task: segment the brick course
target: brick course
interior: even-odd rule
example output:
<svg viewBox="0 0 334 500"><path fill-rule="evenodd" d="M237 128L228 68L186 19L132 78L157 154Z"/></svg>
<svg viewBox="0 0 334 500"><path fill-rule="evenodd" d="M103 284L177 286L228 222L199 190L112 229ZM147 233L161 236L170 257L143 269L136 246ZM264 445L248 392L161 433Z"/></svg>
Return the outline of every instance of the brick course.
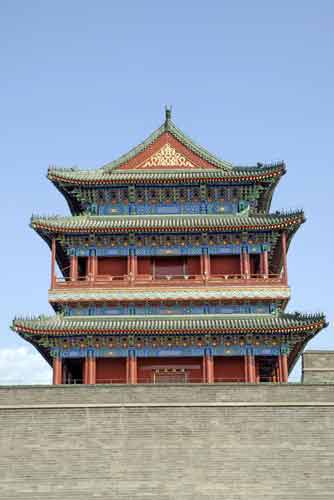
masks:
<svg viewBox="0 0 334 500"><path fill-rule="evenodd" d="M160 500L170 499L283 500L328 500L333 498L334 484L334 386L326 385L221 385L212 386L205 385L183 386L118 386L0 387L0 498L22 500L68 500L81 498Z"/></svg>

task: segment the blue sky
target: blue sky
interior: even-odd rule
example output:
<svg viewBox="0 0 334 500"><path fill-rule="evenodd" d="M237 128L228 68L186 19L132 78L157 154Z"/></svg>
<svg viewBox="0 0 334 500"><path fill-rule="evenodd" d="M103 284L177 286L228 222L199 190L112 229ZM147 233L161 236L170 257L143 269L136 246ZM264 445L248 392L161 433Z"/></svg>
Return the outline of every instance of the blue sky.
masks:
<svg viewBox="0 0 334 500"><path fill-rule="evenodd" d="M241 164L284 159L289 167L274 195L273 210L304 207L307 220L295 237L289 253L289 279L293 294L288 309L308 312L325 311L331 322L333 317L333 205L333 91L334 5L331 1L285 0L277 3L259 0L194 2L116 1L59 0L55 2L2 0L0 6L0 134L2 242L0 381L49 381L50 370L31 347L8 329L15 314L51 313L47 300L49 281L50 255L46 245L28 226L32 212L44 214L69 213L65 201L45 176L49 164L94 168L112 160L142 140L162 122L164 104L172 104L174 122L195 140L220 157ZM334 349L333 329L331 325L308 345L314 349ZM293 378L298 378L298 367Z"/></svg>

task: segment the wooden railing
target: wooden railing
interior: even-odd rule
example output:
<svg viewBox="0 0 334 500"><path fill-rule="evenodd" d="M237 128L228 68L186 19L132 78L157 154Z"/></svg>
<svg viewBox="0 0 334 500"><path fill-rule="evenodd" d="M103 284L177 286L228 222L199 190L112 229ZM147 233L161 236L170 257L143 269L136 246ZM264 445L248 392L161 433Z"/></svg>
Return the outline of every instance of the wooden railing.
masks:
<svg viewBox="0 0 334 500"><path fill-rule="evenodd" d="M248 276L239 274L226 274L205 276L201 275L163 275L155 276L147 274L148 275L138 275L135 277L127 275L118 276L102 275L79 277L74 280L67 277L55 277L53 288L57 289L62 288L100 288L104 287L109 288L126 287L130 286L137 287L148 285L170 286L172 284L176 286L190 286L195 284L205 286L215 285L224 286L228 286L237 284L249 286L258 284L262 286L280 284L287 284L283 274L272 274L268 275L254 274Z"/></svg>
<svg viewBox="0 0 334 500"><path fill-rule="evenodd" d="M139 377L136 383L139 384L150 384L154 385L159 384L199 384L208 383L203 381L203 378L194 378L190 377L183 380L177 381L165 381L151 377L147 377L143 378ZM234 383L246 383L244 378L239 377L228 378L230 377L215 377L213 383L227 383L225 384ZM97 379L95 384L103 384L107 385L114 384L127 384L125 378L111 378L107 379ZM253 384L266 383L273 383L277 384L284 383L277 380L273 377L269 377L267 378L258 380ZM83 379L76 379L70 378L62 382L65 384L71 385L80 384L84 384Z"/></svg>

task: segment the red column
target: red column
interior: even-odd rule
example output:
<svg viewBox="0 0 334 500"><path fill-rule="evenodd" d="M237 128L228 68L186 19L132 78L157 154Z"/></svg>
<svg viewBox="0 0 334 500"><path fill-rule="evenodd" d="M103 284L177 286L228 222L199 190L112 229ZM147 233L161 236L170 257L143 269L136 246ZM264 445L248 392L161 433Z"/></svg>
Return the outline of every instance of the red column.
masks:
<svg viewBox="0 0 334 500"><path fill-rule="evenodd" d="M248 354L248 382L253 383L257 382L256 381L255 364L255 359L254 355L250 354Z"/></svg>
<svg viewBox="0 0 334 500"><path fill-rule="evenodd" d="M58 356L54 358L53 359L53 384L56 385L62 384L62 361L60 357Z"/></svg>
<svg viewBox="0 0 334 500"><path fill-rule="evenodd" d="M288 363L287 356L286 354L282 354L280 355L281 373L281 382L286 383L288 382Z"/></svg>
<svg viewBox="0 0 334 500"><path fill-rule="evenodd" d="M202 382L205 383L207 382L206 365L206 356L204 353L202 360Z"/></svg>
<svg viewBox="0 0 334 500"><path fill-rule="evenodd" d="M269 265L268 256L268 252L269 251L265 250L262 255L263 255L262 260L263 258L263 268L262 272L265 278L267 278L269 274Z"/></svg>
<svg viewBox="0 0 334 500"><path fill-rule="evenodd" d="M282 381L282 367L281 356L278 356L278 382L281 383Z"/></svg>
<svg viewBox="0 0 334 500"><path fill-rule="evenodd" d="M128 272L130 280L130 281L134 281L136 280L137 272L137 257L134 255L130 255L128 258Z"/></svg>
<svg viewBox="0 0 334 500"><path fill-rule="evenodd" d="M51 250L51 288L54 288L56 284L55 266L56 264L56 242L55 238L52 239Z"/></svg>
<svg viewBox="0 0 334 500"><path fill-rule="evenodd" d="M87 259L87 276L88 280L91 280L92 278L92 256L88 256Z"/></svg>
<svg viewBox="0 0 334 500"><path fill-rule="evenodd" d="M263 252L261 252L259 257L260 257L259 267L259 271L260 275L263 275L264 273L263 268L264 270L263 259Z"/></svg>
<svg viewBox="0 0 334 500"><path fill-rule="evenodd" d="M288 283L287 261L287 236L285 231L282 232L281 241L281 247L283 263L283 279L286 284Z"/></svg>
<svg viewBox="0 0 334 500"><path fill-rule="evenodd" d="M84 384L96 384L96 359L95 357L88 354L89 355L85 358L84 375Z"/></svg>
<svg viewBox="0 0 334 500"><path fill-rule="evenodd" d="M214 362L212 354L209 352L207 352L205 356L206 356L206 379L207 383L211 384L214 383Z"/></svg>
<svg viewBox="0 0 334 500"><path fill-rule="evenodd" d="M242 266L243 268L243 274L245 275L246 279L249 278L250 274L250 263L249 256L248 252L244 251L242 252L243 262Z"/></svg>
<svg viewBox="0 0 334 500"><path fill-rule="evenodd" d="M136 384L137 382L137 360L135 351L130 351L128 355L127 362L127 383L132 384Z"/></svg>
<svg viewBox="0 0 334 500"><path fill-rule="evenodd" d="M98 273L98 258L97 256L93 256L92 261L92 272L93 278L95 281L96 276Z"/></svg>
<svg viewBox="0 0 334 500"><path fill-rule="evenodd" d="M241 251L240 254L240 275L243 276L244 274L244 264L243 251Z"/></svg>
<svg viewBox="0 0 334 500"><path fill-rule="evenodd" d="M73 256L73 254L70 258L70 277L71 281L77 281L78 277L78 260L77 256Z"/></svg>
<svg viewBox="0 0 334 500"><path fill-rule="evenodd" d="M83 384L87 385L89 383L88 378L89 362L89 358L87 357L84 358L83 367Z"/></svg>
<svg viewBox="0 0 334 500"><path fill-rule="evenodd" d="M248 361L248 356L246 353L244 356L244 367L245 381L246 383L249 382L249 378Z"/></svg>
<svg viewBox="0 0 334 500"><path fill-rule="evenodd" d="M211 271L210 268L210 257L206 252L203 256L203 266L204 270L203 275L204 273L204 279L206 279L206 280L210 278Z"/></svg>
<svg viewBox="0 0 334 500"><path fill-rule="evenodd" d="M89 359L88 370L88 374L89 384L95 384L96 382L96 358L92 356L87 359Z"/></svg>
<svg viewBox="0 0 334 500"><path fill-rule="evenodd" d="M88 279L94 281L97 273L97 257L92 255L90 255L89 257L88 255L87 269L88 267L87 271Z"/></svg>

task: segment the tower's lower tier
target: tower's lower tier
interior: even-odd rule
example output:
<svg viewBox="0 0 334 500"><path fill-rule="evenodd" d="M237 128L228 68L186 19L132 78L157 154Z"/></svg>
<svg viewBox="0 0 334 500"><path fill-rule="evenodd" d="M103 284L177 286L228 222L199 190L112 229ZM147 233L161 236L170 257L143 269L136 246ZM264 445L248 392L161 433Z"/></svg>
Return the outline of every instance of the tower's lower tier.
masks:
<svg viewBox="0 0 334 500"><path fill-rule="evenodd" d="M176 355L176 351L171 349L159 356L153 357L141 357L137 355L135 350L129 350L128 357L98 357L88 356L84 358L67 358L55 357L53 361L53 383L58 384L126 384L143 383L147 384L186 383L215 383L220 382L231 383L288 382L288 359L287 354L256 356L252 354L248 354L241 356L214 356L210 348L204 350L202 355L192 356ZM114 352L110 351L111 356Z"/></svg>
<svg viewBox="0 0 334 500"><path fill-rule="evenodd" d="M16 319L12 328L33 345L53 367L53 380L55 384L81 384L146 383L151 384L168 383L263 382L287 382L289 373L308 341L326 325L324 315L276 314L229 314L137 316L66 316L58 315L33 319Z"/></svg>

